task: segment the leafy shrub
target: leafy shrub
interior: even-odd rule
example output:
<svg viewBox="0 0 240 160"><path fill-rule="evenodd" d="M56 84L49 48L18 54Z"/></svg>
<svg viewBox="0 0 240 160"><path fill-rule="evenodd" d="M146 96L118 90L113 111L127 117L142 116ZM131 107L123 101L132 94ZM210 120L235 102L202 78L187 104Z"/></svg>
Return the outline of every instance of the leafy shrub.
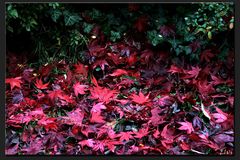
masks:
<svg viewBox="0 0 240 160"><path fill-rule="evenodd" d="M182 55L187 56L192 60L198 60L201 50L207 48L209 43L214 43L214 37L218 34L232 29L234 20L232 3L203 3L181 4L172 5L162 4L145 4L113 5L99 5L92 7L86 4L85 5L56 3L32 4L17 4L11 3L7 5L6 19L7 35L17 35L23 32L29 32L32 40L35 43L33 52L38 54L39 61L43 63L48 62L52 59L64 59L76 62L79 59L81 59L81 51L89 49L89 43L95 39L101 37L99 43L122 41L128 38L133 38L135 42L148 42L154 47L167 42L171 45L170 50L175 56ZM225 42L221 49L230 47Z"/></svg>

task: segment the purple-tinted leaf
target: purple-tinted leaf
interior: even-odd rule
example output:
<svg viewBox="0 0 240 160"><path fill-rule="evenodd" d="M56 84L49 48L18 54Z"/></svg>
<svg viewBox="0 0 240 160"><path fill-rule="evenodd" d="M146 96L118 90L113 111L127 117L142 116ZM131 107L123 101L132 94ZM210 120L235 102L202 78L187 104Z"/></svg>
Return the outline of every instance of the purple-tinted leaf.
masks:
<svg viewBox="0 0 240 160"><path fill-rule="evenodd" d="M213 138L215 142L221 144L222 143L233 142L234 141L234 137L229 135L223 134L219 134L213 137Z"/></svg>

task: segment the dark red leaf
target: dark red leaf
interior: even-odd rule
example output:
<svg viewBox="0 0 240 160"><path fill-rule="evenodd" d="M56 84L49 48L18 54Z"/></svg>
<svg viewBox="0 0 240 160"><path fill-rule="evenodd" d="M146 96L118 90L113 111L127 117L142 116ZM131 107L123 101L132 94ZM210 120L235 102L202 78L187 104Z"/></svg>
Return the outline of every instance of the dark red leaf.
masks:
<svg viewBox="0 0 240 160"><path fill-rule="evenodd" d="M148 17L144 15L143 15L139 17L136 21L134 25L134 26L139 32L143 32L146 28L147 27Z"/></svg>
<svg viewBox="0 0 240 160"><path fill-rule="evenodd" d="M42 80L41 79L37 79L35 85L38 89L47 89L49 84L50 83L43 84Z"/></svg>
<svg viewBox="0 0 240 160"><path fill-rule="evenodd" d="M6 78L5 82L6 84L10 84L11 88L11 90L15 87L21 88L21 83L23 83L21 79L21 77L16 77L14 78Z"/></svg>
<svg viewBox="0 0 240 160"><path fill-rule="evenodd" d="M131 95L132 101L138 104L144 104L148 102L149 102L149 96L150 92L147 96L144 96L144 95L140 90L139 95L133 94Z"/></svg>

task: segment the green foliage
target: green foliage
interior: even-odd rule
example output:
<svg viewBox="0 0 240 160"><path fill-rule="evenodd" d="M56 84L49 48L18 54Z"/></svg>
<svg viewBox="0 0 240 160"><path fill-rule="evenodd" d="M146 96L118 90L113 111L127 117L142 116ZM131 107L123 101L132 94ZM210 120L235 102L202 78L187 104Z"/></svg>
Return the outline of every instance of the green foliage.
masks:
<svg viewBox="0 0 240 160"><path fill-rule="evenodd" d="M223 31L228 30L229 22L227 22L223 19L232 14L233 10L233 4L231 3L201 3L199 8L192 14L185 17L185 21L188 27L190 27L194 29L193 32L197 34L200 33L204 34L206 36L210 39L212 39L212 33L215 33ZM234 17L230 18L233 19L233 18Z"/></svg>
<svg viewBox="0 0 240 160"><path fill-rule="evenodd" d="M94 26L95 25L84 22L83 25L83 31L86 33L90 33Z"/></svg>
<svg viewBox="0 0 240 160"><path fill-rule="evenodd" d="M190 57L191 60L198 60L200 52L207 47L218 33L231 30L233 27L234 20L232 3L216 3L212 2L206 3L174 4L174 10L170 5L162 4L148 4L140 5L136 11L130 11L127 5L111 7L105 10L98 6L82 8L74 4L54 3L24 4L10 3L6 5L6 21L7 35L13 37L21 33L27 32L30 33L32 40L35 44L33 52L37 54L41 63L45 63L54 59L64 59L72 61L77 61L77 59L82 58L78 53L86 49L95 26L99 26L101 31L103 32L107 41L117 42L123 40L123 36L127 34L134 36L134 35L143 34L147 40L154 46L158 46L164 42L168 42L171 46L171 52L176 56L182 55ZM141 33L135 28L137 19L143 15L148 17L146 24L146 29ZM197 41L202 46L192 50L191 44ZM220 48L224 50L229 47L226 41ZM219 57L224 60L225 51ZM162 27L169 27L163 31ZM140 42L140 39L135 39L136 42ZM142 24L137 24L141 26Z"/></svg>
<svg viewBox="0 0 240 160"><path fill-rule="evenodd" d="M63 11L64 21L66 26L70 26L74 25L74 24L79 22L79 21L83 19L76 14L77 13L72 13L67 10L65 11Z"/></svg>
<svg viewBox="0 0 240 160"><path fill-rule="evenodd" d="M151 30L153 31L148 31L147 33L147 37L151 42L153 46L156 46L160 43L164 41L162 40L164 40L162 35L157 33L157 31L155 30Z"/></svg>
<svg viewBox="0 0 240 160"><path fill-rule="evenodd" d="M110 40L114 42L117 42L115 41L121 38L120 32L111 31L111 33Z"/></svg>

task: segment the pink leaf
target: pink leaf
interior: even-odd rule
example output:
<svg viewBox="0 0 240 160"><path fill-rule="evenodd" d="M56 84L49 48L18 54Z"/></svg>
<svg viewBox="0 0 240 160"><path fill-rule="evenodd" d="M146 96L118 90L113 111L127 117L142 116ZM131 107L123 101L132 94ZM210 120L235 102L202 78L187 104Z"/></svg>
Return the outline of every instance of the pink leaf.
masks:
<svg viewBox="0 0 240 160"><path fill-rule="evenodd" d="M177 122L182 125L182 126L177 129L182 130L188 131L187 132L187 134L191 134L194 130L192 124L193 123L187 122Z"/></svg>
<svg viewBox="0 0 240 160"><path fill-rule="evenodd" d="M219 113L214 113L212 114L215 119L216 119L216 123L221 123L227 120L227 114L223 112L223 111L218 108L216 108L216 111Z"/></svg>
<svg viewBox="0 0 240 160"><path fill-rule="evenodd" d="M84 140L77 143L81 145L81 147L87 146L92 148L94 146L95 142L93 139L86 139L88 140Z"/></svg>
<svg viewBox="0 0 240 160"><path fill-rule="evenodd" d="M96 106L95 104L91 110L91 112L100 112L102 108L103 109L106 109L106 106L102 104L104 103L102 101L101 103L97 103Z"/></svg>
<svg viewBox="0 0 240 160"><path fill-rule="evenodd" d="M80 85L79 81L78 83L74 84L73 86L75 95L78 96L78 94L85 94L86 88L89 86L87 85Z"/></svg>
<svg viewBox="0 0 240 160"><path fill-rule="evenodd" d="M128 75L128 72L126 70L120 69L115 70L111 75L110 73L110 76L117 77L123 75Z"/></svg>
<svg viewBox="0 0 240 160"><path fill-rule="evenodd" d="M74 125L78 126L82 126L82 121L84 117L84 115L80 109L78 107L77 109L72 111L66 114L69 116L60 117L64 119L66 124Z"/></svg>

